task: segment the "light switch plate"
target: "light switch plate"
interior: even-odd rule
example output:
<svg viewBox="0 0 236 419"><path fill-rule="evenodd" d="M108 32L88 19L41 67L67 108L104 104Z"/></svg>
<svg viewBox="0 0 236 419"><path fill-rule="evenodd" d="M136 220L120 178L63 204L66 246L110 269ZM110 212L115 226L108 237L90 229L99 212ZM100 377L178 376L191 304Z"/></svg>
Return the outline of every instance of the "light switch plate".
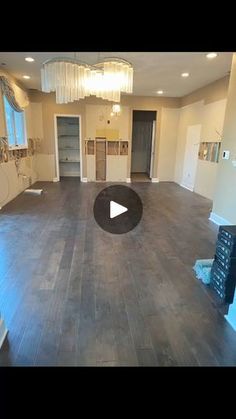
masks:
<svg viewBox="0 0 236 419"><path fill-rule="evenodd" d="M232 164L235 168L236 166L236 160L232 160Z"/></svg>
<svg viewBox="0 0 236 419"><path fill-rule="evenodd" d="M230 151L228 150L224 150L222 156L223 159L229 159L230 155Z"/></svg>

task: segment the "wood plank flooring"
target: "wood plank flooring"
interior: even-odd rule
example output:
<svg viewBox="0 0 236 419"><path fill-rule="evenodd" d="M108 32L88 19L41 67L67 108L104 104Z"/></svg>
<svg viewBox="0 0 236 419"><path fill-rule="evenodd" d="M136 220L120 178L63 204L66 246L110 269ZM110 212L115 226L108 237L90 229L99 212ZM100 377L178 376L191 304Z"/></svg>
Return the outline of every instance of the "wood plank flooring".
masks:
<svg viewBox="0 0 236 419"><path fill-rule="evenodd" d="M213 258L218 227L207 220L211 209L211 202L172 183L135 183L131 186L140 196L144 204L143 218L135 230L123 235L114 235L104 232L96 223L93 216L93 205L95 197L107 184L92 183L84 184L75 179L66 178L59 183L38 182L34 187L44 189L44 194L40 196L20 195L0 211L0 308L9 331L8 338L0 352L0 366L215 366L236 365L236 334L221 314L214 299L205 286L195 278L192 267L197 258Z"/></svg>

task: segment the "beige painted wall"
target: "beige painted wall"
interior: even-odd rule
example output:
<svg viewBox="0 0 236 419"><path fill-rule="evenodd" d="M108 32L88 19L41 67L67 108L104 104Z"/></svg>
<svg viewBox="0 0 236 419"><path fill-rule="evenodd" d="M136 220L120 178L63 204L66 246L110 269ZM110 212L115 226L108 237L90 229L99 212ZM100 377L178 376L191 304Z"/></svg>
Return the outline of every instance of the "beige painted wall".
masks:
<svg viewBox="0 0 236 419"><path fill-rule="evenodd" d="M85 105L86 121L86 137L90 138L94 138L96 135L96 130L110 129L119 131L119 138L126 140L130 139L129 138L129 130L130 108L127 106L122 106L122 110L120 116L115 117L110 115L111 111L111 105L104 105Z"/></svg>
<svg viewBox="0 0 236 419"><path fill-rule="evenodd" d="M211 200L213 200L214 191L216 184L216 179L218 167L218 163L211 162L200 160L198 160L196 175L195 181L194 192L195 192Z"/></svg>
<svg viewBox="0 0 236 419"><path fill-rule="evenodd" d="M70 104L58 105L55 102L55 93L47 94L37 91L31 90L29 94L31 102L41 104L42 108L43 137L42 146L40 152L49 159L54 161L54 166L52 171L49 175L48 180L52 180L55 175L55 161L54 157L55 151L54 124L54 114L72 114L81 115L82 139L94 136L93 111L94 109L95 121L98 115L96 113L99 108L104 110L105 115L111 108L111 102L102 100L94 97L90 97ZM180 98L166 98L144 97L124 95L121 98L121 105L124 112L118 124L121 134L131 140L132 126L132 110L152 110L157 111L156 148L155 146L154 168L153 171L154 177L160 176L164 179L165 175L158 171L158 159L159 147L163 141L167 145L168 137L166 141L164 130L161 136L160 124L161 126L161 112L163 108L172 108L177 109L180 105ZM82 177L86 177L86 162L84 154L84 147L82 148L83 168L83 172ZM127 177L130 173L131 163L131 146L129 149ZM166 164L172 167L173 161L173 155L168 158ZM166 171L166 167L163 169ZM43 164L43 156L42 161Z"/></svg>
<svg viewBox="0 0 236 419"><path fill-rule="evenodd" d="M163 108L161 113L160 132L159 150L158 161L157 168L158 166L158 177L159 181L173 181L175 172L175 160L177 145L178 128L179 124L180 109L173 109Z"/></svg>
<svg viewBox="0 0 236 419"><path fill-rule="evenodd" d="M227 100L226 95L223 99L209 103L204 102L203 114L202 127L202 139L209 141L218 141L222 135L223 131L225 112ZM227 95L227 90L224 94ZM217 134L220 133L220 137L219 134Z"/></svg>
<svg viewBox="0 0 236 419"><path fill-rule="evenodd" d="M218 133L222 134L223 128L226 104L227 100L228 84L229 78L225 77L187 96L181 100L182 107L180 111L177 145L175 168L175 181L181 185L182 179L187 132L188 126L199 124L201 125L201 141L220 141L221 138ZM212 200L215 188L218 164L210 162L198 160L196 174L194 191Z"/></svg>
<svg viewBox="0 0 236 419"><path fill-rule="evenodd" d="M181 98L181 107L203 100L205 104L216 102L226 97L226 93L228 89L229 83L229 76L226 76L197 90Z"/></svg>
<svg viewBox="0 0 236 419"><path fill-rule="evenodd" d="M217 188L215 189L213 205L213 213L223 218L229 223L236 224L236 167L233 166L232 161L236 159L236 54L234 54L232 64L228 93L228 97L225 115L224 127L223 131L222 150L230 150L230 159L226 160L220 159L218 172L217 175Z"/></svg>
<svg viewBox="0 0 236 419"><path fill-rule="evenodd" d="M30 110L31 116L30 120L31 124L31 132L28 131L28 137L32 136L33 138L37 138L40 140L39 144L38 151L35 158L35 169L37 173L37 179L41 181L52 181L55 176L55 159L54 152L50 152L47 148L45 143L43 123L43 108L42 103L34 102L30 102Z"/></svg>

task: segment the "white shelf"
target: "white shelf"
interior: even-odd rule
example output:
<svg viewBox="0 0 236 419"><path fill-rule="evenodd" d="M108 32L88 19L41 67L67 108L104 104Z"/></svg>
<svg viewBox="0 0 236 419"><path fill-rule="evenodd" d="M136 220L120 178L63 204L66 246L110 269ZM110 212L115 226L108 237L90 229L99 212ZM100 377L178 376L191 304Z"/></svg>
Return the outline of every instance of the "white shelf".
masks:
<svg viewBox="0 0 236 419"><path fill-rule="evenodd" d="M68 134L64 135L62 134L57 136L60 138L68 138L73 137L78 139L79 137L79 135L77 134Z"/></svg>
<svg viewBox="0 0 236 419"><path fill-rule="evenodd" d="M64 160L60 159L59 162L62 163L80 163L80 160L65 160L67 159Z"/></svg>
<svg viewBox="0 0 236 419"><path fill-rule="evenodd" d="M68 151L79 150L77 151L81 150L79 148L65 147L59 147L59 150L63 150L64 152L64 150Z"/></svg>

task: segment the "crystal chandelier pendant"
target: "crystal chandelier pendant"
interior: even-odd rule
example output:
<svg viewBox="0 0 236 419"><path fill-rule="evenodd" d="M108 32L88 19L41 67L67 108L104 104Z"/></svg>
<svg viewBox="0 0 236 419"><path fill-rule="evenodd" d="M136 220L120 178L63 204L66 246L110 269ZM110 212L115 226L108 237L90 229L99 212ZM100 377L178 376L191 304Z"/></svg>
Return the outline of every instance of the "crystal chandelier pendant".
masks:
<svg viewBox="0 0 236 419"><path fill-rule="evenodd" d="M68 103L76 100L83 99L87 96L94 95L100 98L115 102L120 102L121 92L128 93L133 93L133 66L128 62L118 58L110 58L103 61L92 66L74 59L62 58L55 58L45 62L41 71L41 83L42 91L47 93L52 92L56 92L56 103Z"/></svg>

